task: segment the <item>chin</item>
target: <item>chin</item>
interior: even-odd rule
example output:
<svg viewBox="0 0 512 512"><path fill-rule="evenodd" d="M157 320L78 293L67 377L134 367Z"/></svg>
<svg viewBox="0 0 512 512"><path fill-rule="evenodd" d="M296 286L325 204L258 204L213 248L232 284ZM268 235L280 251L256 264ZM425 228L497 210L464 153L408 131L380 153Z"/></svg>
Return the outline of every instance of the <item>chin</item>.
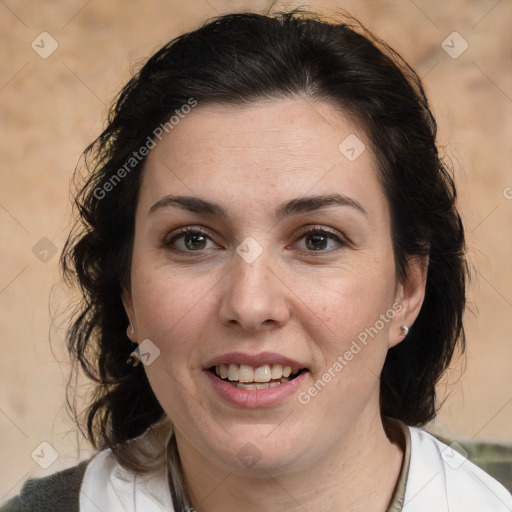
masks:
<svg viewBox="0 0 512 512"><path fill-rule="evenodd" d="M230 435L226 444L222 445L210 445L208 450L211 454L214 464L223 466L226 470L239 475L255 477L264 477L275 476L289 473L293 469L294 472L304 463L307 441L299 436L293 436L288 427L283 427L284 434L276 435L276 425L251 425L250 428L244 428L240 433ZM303 448L299 453L298 447Z"/></svg>

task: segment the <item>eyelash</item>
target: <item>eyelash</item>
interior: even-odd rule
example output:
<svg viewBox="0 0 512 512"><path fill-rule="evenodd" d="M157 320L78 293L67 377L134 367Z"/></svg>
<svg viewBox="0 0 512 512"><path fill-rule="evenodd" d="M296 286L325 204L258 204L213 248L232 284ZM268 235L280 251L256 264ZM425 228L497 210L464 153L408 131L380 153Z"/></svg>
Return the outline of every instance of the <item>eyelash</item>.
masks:
<svg viewBox="0 0 512 512"><path fill-rule="evenodd" d="M339 246L346 246L347 244L345 237L336 231L320 226L310 226L301 232L298 241L310 234L319 234L328 236L336 241ZM174 235L170 240L163 243L164 247L169 248L180 238L187 234L199 234L204 236L211 240L209 233L204 229L199 226L187 226ZM320 250L316 251L312 250L303 250L312 255L321 255L330 253L336 249L332 249L328 250ZM178 249L170 249L175 251L189 253L200 253L202 250L195 251Z"/></svg>

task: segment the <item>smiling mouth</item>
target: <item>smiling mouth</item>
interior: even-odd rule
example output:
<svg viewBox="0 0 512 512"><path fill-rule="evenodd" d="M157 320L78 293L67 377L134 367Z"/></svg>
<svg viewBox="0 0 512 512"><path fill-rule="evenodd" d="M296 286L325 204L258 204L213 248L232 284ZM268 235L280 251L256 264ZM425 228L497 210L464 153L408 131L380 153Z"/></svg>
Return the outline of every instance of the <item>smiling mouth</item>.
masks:
<svg viewBox="0 0 512 512"><path fill-rule="evenodd" d="M233 386L241 389L252 390L266 389L278 386L295 378L308 369L293 368L290 366L285 366L278 364L267 364L256 367L245 365L232 364L221 364L210 368L211 372L221 379Z"/></svg>

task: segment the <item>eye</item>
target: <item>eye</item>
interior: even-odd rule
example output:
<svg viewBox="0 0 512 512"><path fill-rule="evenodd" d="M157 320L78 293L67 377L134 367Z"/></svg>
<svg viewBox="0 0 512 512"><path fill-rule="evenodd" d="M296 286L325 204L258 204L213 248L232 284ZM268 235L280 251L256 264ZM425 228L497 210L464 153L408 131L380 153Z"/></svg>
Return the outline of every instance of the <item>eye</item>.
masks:
<svg viewBox="0 0 512 512"><path fill-rule="evenodd" d="M164 242L164 246L169 249L184 252L197 252L215 248L216 244L212 241L207 231L199 227L188 226L182 229L168 240ZM347 245L341 234L323 227L313 226L306 229L302 234L299 239L304 241L305 247L301 249L306 252L330 252L340 246ZM214 246L207 246L210 241Z"/></svg>
<svg viewBox="0 0 512 512"><path fill-rule="evenodd" d="M340 234L322 227L314 226L305 230L299 239L304 241L306 249L303 249L308 252L329 252L336 249L336 246L342 246L347 245Z"/></svg>
<svg viewBox="0 0 512 512"><path fill-rule="evenodd" d="M164 243L166 247L175 250L187 252L195 252L209 249L214 247L207 247L208 241L212 242L207 232L199 227L187 227L182 229L174 236Z"/></svg>

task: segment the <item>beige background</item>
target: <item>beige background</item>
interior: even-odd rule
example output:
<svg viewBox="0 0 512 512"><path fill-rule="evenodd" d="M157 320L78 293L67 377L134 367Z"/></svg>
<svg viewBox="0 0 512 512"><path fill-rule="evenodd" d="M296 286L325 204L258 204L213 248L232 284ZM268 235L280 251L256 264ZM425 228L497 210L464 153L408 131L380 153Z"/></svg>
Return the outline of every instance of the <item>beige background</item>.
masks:
<svg viewBox="0 0 512 512"><path fill-rule="evenodd" d="M177 34L195 28L206 18L228 10L265 9L269 3L213 0L121 1L78 0L46 2L4 0L0 2L0 107L1 111L0 164L0 331L2 335L0 385L0 501L16 492L28 475L43 475L73 464L87 453L79 450L78 436L65 412L64 388L69 370L63 343L63 316L68 295L57 272L57 254L52 255L51 248L62 249L70 219L69 180L83 148L99 134L110 100L129 76L129 69ZM442 433L470 438L512 441L512 344L510 338L512 311L511 233L512 217L512 73L511 2L506 0L441 0L344 1L332 2L277 3L277 7L303 5L333 14L344 7L401 52L423 78L440 126L440 140L456 168L461 207L467 229L469 256L475 268L470 293L473 313L467 314L468 352L466 373L460 378L460 364L454 364L448 378L450 394L433 428ZM47 32L58 42L58 49L44 60L30 46L42 32ZM468 49L455 60L440 45L455 30L469 43ZM45 470L34 462L51 462L52 449L40 442L49 442L59 457ZM443 395L449 389L444 381L439 389ZM462 47L454 40L455 50Z"/></svg>

